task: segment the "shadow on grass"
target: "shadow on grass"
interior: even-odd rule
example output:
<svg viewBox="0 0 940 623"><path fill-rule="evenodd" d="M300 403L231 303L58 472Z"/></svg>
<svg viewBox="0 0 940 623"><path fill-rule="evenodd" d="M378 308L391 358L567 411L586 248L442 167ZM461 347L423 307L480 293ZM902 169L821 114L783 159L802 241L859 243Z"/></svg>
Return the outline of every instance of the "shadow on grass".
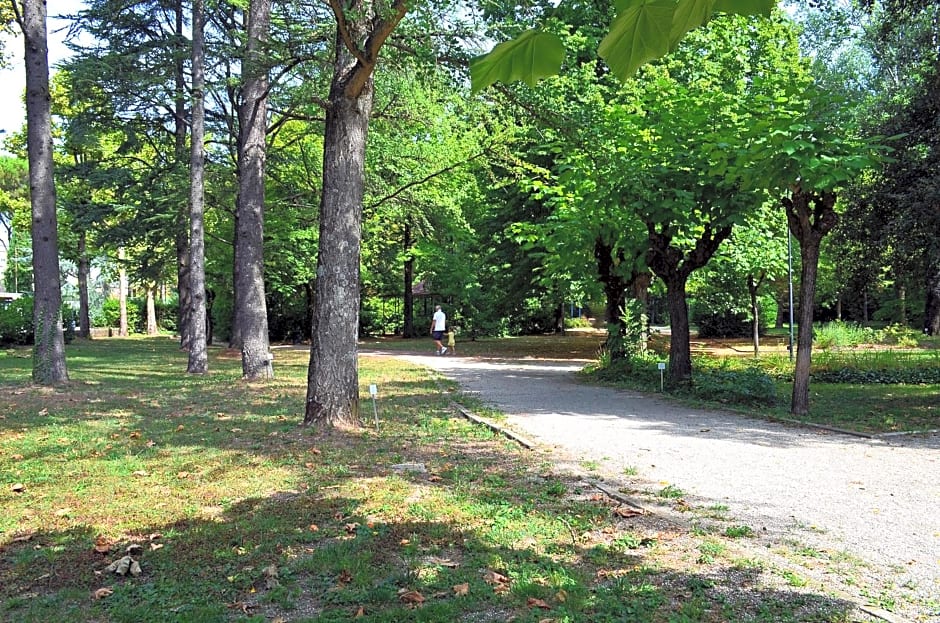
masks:
<svg viewBox="0 0 940 623"><path fill-rule="evenodd" d="M374 516L367 498L331 497L326 485L318 490L282 492L236 502L216 517L142 527L136 537L114 544L115 551L105 554L93 551L94 535L87 529L39 532L28 541L8 545L0 556L1 618L11 621L99 621L134 622L258 620L326 621L539 621L544 619L582 621L728 621L755 619L770 621L843 621L855 610L852 604L814 592L798 592L766 586L759 568L716 564L698 573L675 572L646 563L649 553L594 544L585 548L580 537L567 535L538 544L513 539L512 530L525 530L508 519L514 512L527 514L529 522L567 534L567 527L531 499L513 506L497 488L481 486L465 501L488 509L487 515L468 522L414 518L430 510L416 502L384 518ZM121 578L104 570L131 541L143 545L141 576ZM91 594L102 587L114 593L96 601ZM417 489L447 486L406 481Z"/></svg>

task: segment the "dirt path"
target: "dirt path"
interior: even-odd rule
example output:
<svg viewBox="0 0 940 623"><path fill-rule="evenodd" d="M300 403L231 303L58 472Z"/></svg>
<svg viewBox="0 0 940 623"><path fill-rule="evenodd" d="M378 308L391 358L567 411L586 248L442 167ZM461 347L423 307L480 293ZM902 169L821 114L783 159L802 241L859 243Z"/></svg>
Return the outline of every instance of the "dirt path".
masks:
<svg viewBox="0 0 940 623"><path fill-rule="evenodd" d="M584 362L397 355L436 370L460 383L461 388L506 413L511 429L582 460L605 478L661 489L668 484L683 490L689 503L702 507L727 506L729 514L771 543L796 542L833 554L846 551L869 564L872 575L894 578L899 592L911 592L924 602L927 611L915 613L919 621L940 621L940 436L869 440L717 412L696 410L644 395L578 383L574 373Z"/></svg>

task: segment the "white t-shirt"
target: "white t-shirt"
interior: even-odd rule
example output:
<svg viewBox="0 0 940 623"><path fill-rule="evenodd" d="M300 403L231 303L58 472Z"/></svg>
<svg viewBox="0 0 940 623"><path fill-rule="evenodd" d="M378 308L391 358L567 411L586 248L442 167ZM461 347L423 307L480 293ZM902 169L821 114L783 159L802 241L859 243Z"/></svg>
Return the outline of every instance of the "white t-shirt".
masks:
<svg viewBox="0 0 940 623"><path fill-rule="evenodd" d="M433 316L434 331L444 331L446 323L446 316L444 312L440 310L436 310Z"/></svg>

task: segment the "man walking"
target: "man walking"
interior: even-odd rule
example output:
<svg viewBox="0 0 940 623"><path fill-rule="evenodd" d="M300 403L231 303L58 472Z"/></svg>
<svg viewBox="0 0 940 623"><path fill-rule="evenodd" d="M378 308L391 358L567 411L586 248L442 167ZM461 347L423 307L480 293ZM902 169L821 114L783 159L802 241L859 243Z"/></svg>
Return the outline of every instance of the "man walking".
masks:
<svg viewBox="0 0 940 623"><path fill-rule="evenodd" d="M441 309L441 305L436 305L431 324L430 331L436 345L438 355L444 355L448 351L447 347L443 346L442 341L446 328L446 315Z"/></svg>

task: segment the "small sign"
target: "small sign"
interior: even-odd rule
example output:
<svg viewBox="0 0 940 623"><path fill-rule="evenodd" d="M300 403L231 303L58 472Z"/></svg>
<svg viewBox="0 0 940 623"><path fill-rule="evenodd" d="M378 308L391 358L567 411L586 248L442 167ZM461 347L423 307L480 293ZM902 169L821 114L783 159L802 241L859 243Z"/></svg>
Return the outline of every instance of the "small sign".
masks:
<svg viewBox="0 0 940 623"><path fill-rule="evenodd" d="M659 370L665 370L666 368L666 363L663 363L661 362L657 364Z"/></svg>
<svg viewBox="0 0 940 623"><path fill-rule="evenodd" d="M369 392L371 396L375 397L377 394L377 385L375 384L370 384L369 387Z"/></svg>

